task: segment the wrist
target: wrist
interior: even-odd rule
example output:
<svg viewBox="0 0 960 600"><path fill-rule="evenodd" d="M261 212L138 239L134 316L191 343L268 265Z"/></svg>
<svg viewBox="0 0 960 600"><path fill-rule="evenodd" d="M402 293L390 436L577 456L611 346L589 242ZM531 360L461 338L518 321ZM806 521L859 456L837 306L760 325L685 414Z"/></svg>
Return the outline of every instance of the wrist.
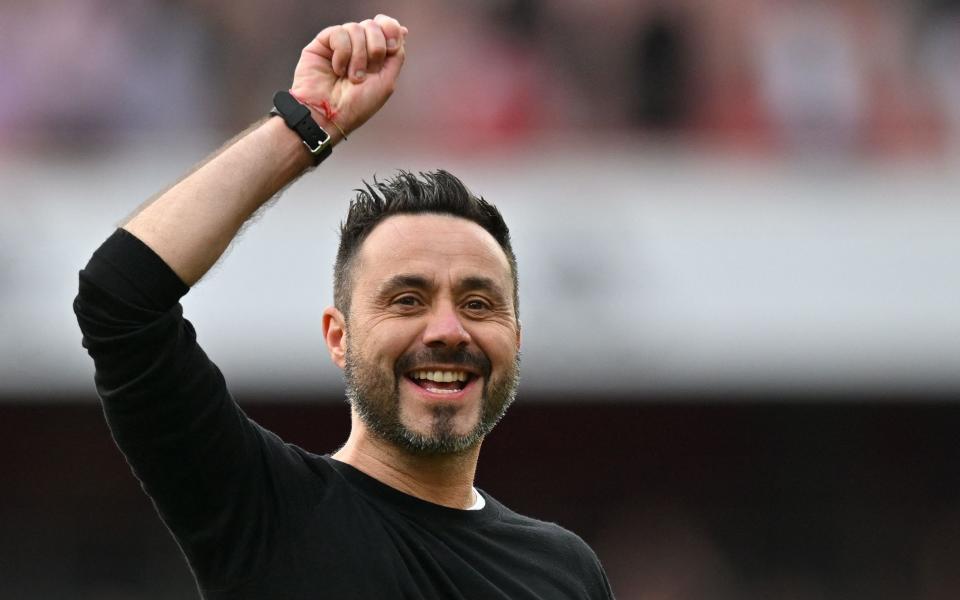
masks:
<svg viewBox="0 0 960 600"><path fill-rule="evenodd" d="M288 91L280 90L273 97L274 108L270 112L274 115L281 116L285 125L297 133L314 160L314 164L318 165L332 154L334 141L331 135L317 122L308 106L302 103Z"/></svg>
<svg viewBox="0 0 960 600"><path fill-rule="evenodd" d="M335 122L327 118L323 112L306 103L305 105L310 111L312 117L321 128L330 136L331 142L331 146L335 146L345 139L344 132L339 128Z"/></svg>
<svg viewBox="0 0 960 600"><path fill-rule="evenodd" d="M303 141L297 133L288 127L280 115L270 115L263 124L262 128L273 142L267 142L283 157L282 162L295 172L299 173L315 165L314 157L304 146Z"/></svg>
<svg viewBox="0 0 960 600"><path fill-rule="evenodd" d="M339 118L339 112L331 106L327 100L321 100L319 104L308 101L303 94L291 88L289 92L299 103L308 108L312 117L331 137L331 145L336 145L342 140L347 141L347 133L341 124Z"/></svg>

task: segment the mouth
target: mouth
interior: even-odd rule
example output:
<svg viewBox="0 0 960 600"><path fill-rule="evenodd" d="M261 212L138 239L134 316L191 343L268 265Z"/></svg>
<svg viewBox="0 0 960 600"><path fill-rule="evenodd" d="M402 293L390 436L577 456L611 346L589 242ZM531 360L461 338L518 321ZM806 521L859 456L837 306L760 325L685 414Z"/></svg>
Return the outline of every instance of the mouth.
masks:
<svg viewBox="0 0 960 600"><path fill-rule="evenodd" d="M419 369L408 372L406 376L413 384L432 394L445 395L455 395L463 390L477 379L477 375L468 371L456 369Z"/></svg>

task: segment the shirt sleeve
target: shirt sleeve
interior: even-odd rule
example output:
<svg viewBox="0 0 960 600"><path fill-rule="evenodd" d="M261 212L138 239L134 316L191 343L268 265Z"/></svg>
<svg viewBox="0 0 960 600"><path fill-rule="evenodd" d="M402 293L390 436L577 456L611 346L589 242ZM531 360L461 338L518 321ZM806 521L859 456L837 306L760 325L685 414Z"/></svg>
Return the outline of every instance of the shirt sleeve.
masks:
<svg viewBox="0 0 960 600"><path fill-rule="evenodd" d="M179 299L190 290L150 247L125 230L119 229L97 250L79 277L79 292L73 304L83 336L83 345L94 360L96 385L112 435L161 516L178 541L201 584L214 586L249 576L269 554L271 535L282 512L277 509L274 480L277 461L290 460L288 448L275 436L249 420L233 400L220 371L199 346L193 326L184 319Z"/></svg>

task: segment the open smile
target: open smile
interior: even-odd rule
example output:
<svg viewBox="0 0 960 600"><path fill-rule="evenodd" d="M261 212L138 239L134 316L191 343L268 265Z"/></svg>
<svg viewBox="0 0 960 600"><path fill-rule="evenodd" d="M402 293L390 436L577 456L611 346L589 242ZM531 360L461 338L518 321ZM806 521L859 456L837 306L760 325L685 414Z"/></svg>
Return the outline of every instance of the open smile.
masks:
<svg viewBox="0 0 960 600"><path fill-rule="evenodd" d="M407 373L405 378L422 391L432 396L439 396L451 399L460 398L465 390L473 386L479 379L477 375L471 372L459 369L426 368L414 370Z"/></svg>

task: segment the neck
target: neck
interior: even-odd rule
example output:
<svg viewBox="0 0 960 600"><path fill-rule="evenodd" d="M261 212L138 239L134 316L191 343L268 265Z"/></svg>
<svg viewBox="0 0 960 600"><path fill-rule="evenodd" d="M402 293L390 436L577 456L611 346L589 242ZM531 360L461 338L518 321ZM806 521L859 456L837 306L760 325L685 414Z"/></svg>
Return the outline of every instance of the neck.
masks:
<svg viewBox="0 0 960 600"><path fill-rule="evenodd" d="M429 502L456 509L466 509L474 503L473 483L480 448L480 444L459 454L445 455L416 455L402 450L374 436L354 419L350 436L344 446L331 456L335 459L348 464L383 483L397 490Z"/></svg>

